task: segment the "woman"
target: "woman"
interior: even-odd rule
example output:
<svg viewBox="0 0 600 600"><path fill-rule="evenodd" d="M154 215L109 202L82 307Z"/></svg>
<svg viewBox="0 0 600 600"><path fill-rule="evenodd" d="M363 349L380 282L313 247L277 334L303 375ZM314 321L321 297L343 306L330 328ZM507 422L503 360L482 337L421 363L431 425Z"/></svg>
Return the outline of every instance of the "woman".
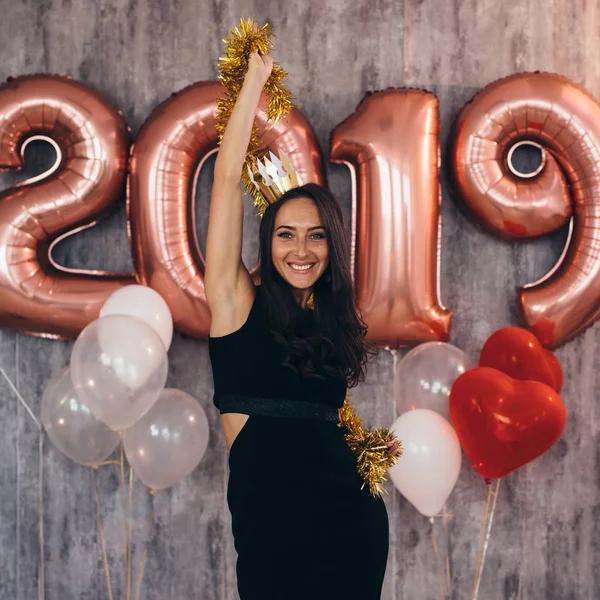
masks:
<svg viewBox="0 0 600 600"><path fill-rule="evenodd" d="M346 443L337 417L348 387L363 381L369 350L364 338L366 328L358 316L353 297L343 215L340 206L326 190L313 183L292 190L266 209L260 228L261 285L256 288L241 259L243 207L239 181L259 98L273 66L271 57L252 54L245 80L224 135L215 166L207 245L205 285L212 318L209 345L215 385L215 400L230 453L228 498L236 550L238 586L241 600L334 600L379 600L388 551L388 520L383 500L372 497L358 475L355 458ZM306 306L314 294L314 311Z"/></svg>

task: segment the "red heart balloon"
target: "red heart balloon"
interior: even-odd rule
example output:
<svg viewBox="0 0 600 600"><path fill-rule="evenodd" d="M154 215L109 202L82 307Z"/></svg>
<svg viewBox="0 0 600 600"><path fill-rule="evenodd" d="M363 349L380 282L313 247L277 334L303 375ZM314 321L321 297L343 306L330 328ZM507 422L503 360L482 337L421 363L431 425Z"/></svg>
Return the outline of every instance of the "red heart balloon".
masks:
<svg viewBox="0 0 600 600"><path fill-rule="evenodd" d="M460 441L475 470L486 479L500 478L531 461L549 449L559 438L565 426L566 414L563 402L555 390L541 382L516 380L497 370L485 367L478 367L463 374L454 382L449 399L450 417Z"/></svg>
<svg viewBox="0 0 600 600"><path fill-rule="evenodd" d="M559 361L553 353L544 348L536 336L528 330L516 327L508 327L495 332L487 341L482 350L479 362L479 367L489 367L499 370L515 379L535 381L544 383L560 393L563 382L563 372Z"/></svg>

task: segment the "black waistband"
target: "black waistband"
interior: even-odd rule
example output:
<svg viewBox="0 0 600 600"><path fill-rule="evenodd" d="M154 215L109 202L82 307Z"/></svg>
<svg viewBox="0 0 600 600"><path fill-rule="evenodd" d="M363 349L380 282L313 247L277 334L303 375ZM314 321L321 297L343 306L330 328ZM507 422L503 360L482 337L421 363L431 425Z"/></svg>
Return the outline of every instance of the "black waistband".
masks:
<svg viewBox="0 0 600 600"><path fill-rule="evenodd" d="M221 414L234 413L240 413L252 416L258 416L313 419L338 423L339 419L338 409L321 403L280 398L264 398L233 394L215 394L214 402Z"/></svg>

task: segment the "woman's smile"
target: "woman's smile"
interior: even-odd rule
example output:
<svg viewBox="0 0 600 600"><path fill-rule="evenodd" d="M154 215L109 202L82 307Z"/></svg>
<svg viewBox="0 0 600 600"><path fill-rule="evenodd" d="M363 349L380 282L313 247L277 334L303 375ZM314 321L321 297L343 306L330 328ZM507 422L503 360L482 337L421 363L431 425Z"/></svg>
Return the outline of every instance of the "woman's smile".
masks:
<svg viewBox="0 0 600 600"><path fill-rule="evenodd" d="M296 271L306 272L314 267L316 263L301 264L295 263L288 263L289 266Z"/></svg>

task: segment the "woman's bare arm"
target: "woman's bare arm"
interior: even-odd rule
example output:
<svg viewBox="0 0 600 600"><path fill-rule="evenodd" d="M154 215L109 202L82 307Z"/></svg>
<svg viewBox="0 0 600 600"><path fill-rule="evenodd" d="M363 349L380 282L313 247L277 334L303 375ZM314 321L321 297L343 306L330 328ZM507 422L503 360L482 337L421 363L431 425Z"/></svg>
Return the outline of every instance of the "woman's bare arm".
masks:
<svg viewBox="0 0 600 600"><path fill-rule="evenodd" d="M248 315L255 293L251 278L242 261L243 203L240 187L240 178L257 108L262 90L272 70L272 58L255 53L250 56L248 72L226 128L216 160L208 226L205 279L207 299L212 314L211 335L216 336L225 335L240 327Z"/></svg>

